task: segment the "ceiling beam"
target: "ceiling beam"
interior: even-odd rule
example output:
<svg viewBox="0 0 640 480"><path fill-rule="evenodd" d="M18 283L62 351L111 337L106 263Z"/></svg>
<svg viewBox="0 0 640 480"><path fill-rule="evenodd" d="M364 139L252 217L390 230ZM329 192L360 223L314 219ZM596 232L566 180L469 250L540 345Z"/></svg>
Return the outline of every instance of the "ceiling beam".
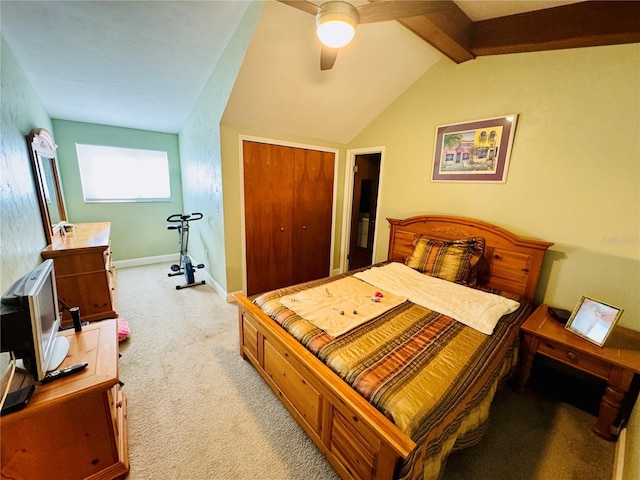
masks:
<svg viewBox="0 0 640 480"><path fill-rule="evenodd" d="M621 44L640 42L640 1L589 0L572 4L474 22L451 0L433 2L443 5L439 11L397 21L456 63L462 63L481 56Z"/></svg>
<svg viewBox="0 0 640 480"><path fill-rule="evenodd" d="M433 2L442 5L438 11L420 16L397 20L401 24L431 45L456 63L461 63L476 58L470 49L473 21L451 0Z"/></svg>
<svg viewBox="0 0 640 480"><path fill-rule="evenodd" d="M476 56L516 53L608 45L640 42L640 2L632 1L587 1L578 3L525 13L474 22L470 51Z"/></svg>

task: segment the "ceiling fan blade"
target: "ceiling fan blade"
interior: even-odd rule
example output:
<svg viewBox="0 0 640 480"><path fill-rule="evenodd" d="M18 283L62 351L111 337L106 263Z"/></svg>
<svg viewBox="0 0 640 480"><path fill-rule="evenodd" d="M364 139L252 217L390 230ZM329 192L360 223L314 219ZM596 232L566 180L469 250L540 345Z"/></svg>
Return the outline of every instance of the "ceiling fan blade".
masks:
<svg viewBox="0 0 640 480"><path fill-rule="evenodd" d="M315 16L319 12L319 7L313 3L309 1L305 0L278 0L279 2L293 7L307 13L311 14Z"/></svg>
<svg viewBox="0 0 640 480"><path fill-rule="evenodd" d="M329 70L333 67L339 50L338 48L333 48L322 45L320 64L322 71Z"/></svg>
<svg viewBox="0 0 640 480"><path fill-rule="evenodd" d="M436 1L428 0L424 1L416 0L382 0L380 1L370 0L372 3L365 4L357 7L360 19L358 23L371 23L395 20L403 18L419 16L439 11L445 9L451 2L450 0Z"/></svg>

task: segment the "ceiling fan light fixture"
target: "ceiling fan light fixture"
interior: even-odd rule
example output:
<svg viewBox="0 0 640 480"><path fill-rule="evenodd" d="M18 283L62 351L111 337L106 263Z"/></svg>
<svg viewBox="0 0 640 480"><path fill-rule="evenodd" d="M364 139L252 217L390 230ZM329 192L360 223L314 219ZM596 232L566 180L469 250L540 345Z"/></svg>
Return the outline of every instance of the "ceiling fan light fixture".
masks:
<svg viewBox="0 0 640 480"><path fill-rule="evenodd" d="M332 48L340 48L348 44L352 39L355 33L355 29L358 22L358 13L354 6L347 3L339 1L333 1L321 5L321 11L316 15L317 34L321 42L325 45Z"/></svg>

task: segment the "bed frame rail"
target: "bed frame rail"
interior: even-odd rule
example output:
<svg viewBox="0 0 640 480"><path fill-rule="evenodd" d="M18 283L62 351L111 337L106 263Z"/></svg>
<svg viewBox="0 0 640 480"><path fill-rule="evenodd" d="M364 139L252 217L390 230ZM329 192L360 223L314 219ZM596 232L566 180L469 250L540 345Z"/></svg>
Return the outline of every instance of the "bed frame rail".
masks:
<svg viewBox="0 0 640 480"><path fill-rule="evenodd" d="M397 462L411 453L415 446L413 441L356 392L352 389L271 319L265 319L263 314L246 296L238 294L240 338L240 354L253 365L312 440L344 479L392 479Z"/></svg>

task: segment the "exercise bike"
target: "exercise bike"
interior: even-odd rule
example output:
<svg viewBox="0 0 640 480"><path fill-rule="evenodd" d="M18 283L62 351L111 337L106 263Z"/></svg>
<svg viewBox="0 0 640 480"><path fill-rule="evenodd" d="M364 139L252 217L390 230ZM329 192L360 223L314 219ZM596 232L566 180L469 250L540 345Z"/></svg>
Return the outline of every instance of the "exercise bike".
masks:
<svg viewBox="0 0 640 480"><path fill-rule="evenodd" d="M168 273L169 277L185 274L186 284L176 286L176 290L195 286L205 284L204 280L197 282L195 280L194 273L196 269L204 268L204 264L193 265L192 261L187 252L188 248L189 230L189 222L199 220L203 218L203 213L192 213L191 215L185 214L176 214L170 215L166 220L172 224L167 225L167 230L178 230L180 247L180 253L179 264L174 264L170 266L172 273Z"/></svg>

